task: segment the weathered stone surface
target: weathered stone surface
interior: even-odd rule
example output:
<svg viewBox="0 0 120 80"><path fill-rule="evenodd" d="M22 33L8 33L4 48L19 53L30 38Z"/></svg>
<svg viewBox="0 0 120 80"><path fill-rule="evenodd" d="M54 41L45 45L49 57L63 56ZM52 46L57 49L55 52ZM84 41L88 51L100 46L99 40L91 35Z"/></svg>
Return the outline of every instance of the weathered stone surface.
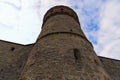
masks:
<svg viewBox="0 0 120 80"><path fill-rule="evenodd" d="M57 14L49 18L44 24L42 28L42 31L39 38L38 39L31 52L27 62L23 71L20 79L35 80L110 80L109 76L107 74L104 69L102 64L99 59L96 55L91 44L86 38L84 34L80 28L79 23L78 24L74 18L68 15L61 14ZM64 6L63 9L64 11Z"/></svg>
<svg viewBox="0 0 120 80"><path fill-rule="evenodd" d="M41 80L77 80L81 80L79 79L88 80L86 79L93 80L107 80L106 74L105 73L101 66L102 66L99 60L96 56L91 46L92 45L86 44L88 43L79 37L74 35L68 34L53 34L55 35L47 36L47 37L40 40L34 47L31 54L25 67L25 69L22 74L22 77L28 78L28 80L34 80L39 76L40 79L37 80ZM75 56L74 49L78 49L79 52L77 54L78 59L75 58ZM86 47L87 45L88 47L88 48ZM49 38L49 42L48 40ZM78 45L75 45L76 44Z"/></svg>
<svg viewBox="0 0 120 80"><path fill-rule="evenodd" d="M53 8L49 10L45 17L44 22L45 20L43 27L42 26L42 31L36 43L35 44L27 45L26 46L7 42L3 41L0 41L0 80L18 80L19 77L19 80L120 80L120 61L110 59L101 57L97 57L96 53L94 52L92 44L88 41L81 29L78 20L76 13L69 8L62 6L58 7L57 5L57 8Z"/></svg>
<svg viewBox="0 0 120 80"><path fill-rule="evenodd" d="M15 44L3 41L0 41L0 80L18 80L18 78L20 74L22 69L23 69L24 65L29 53L31 50L33 46L34 45L29 45L25 46L17 44Z"/></svg>
<svg viewBox="0 0 120 80"><path fill-rule="evenodd" d="M120 60L116 60L108 58L103 57L99 57L104 66L105 69L112 79L113 80L120 80Z"/></svg>

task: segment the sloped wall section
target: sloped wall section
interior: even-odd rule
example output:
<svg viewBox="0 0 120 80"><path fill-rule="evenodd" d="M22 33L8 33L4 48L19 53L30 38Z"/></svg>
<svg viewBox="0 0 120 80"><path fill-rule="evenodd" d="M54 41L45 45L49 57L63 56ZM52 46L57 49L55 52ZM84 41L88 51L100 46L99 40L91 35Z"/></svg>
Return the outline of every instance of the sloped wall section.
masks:
<svg viewBox="0 0 120 80"><path fill-rule="evenodd" d="M25 45L21 45L13 43L2 41L0 41L0 80L18 80L18 76L20 75L21 71L22 70L28 56L28 55L32 48L34 44L23 46Z"/></svg>
<svg viewBox="0 0 120 80"><path fill-rule="evenodd" d="M27 46L23 45L17 44L4 41L0 41L0 80L18 80L19 75L20 75L22 70L23 70L25 62L26 62L28 56L34 45L35 44L25 45ZM116 60L104 57L99 56L99 58L103 64L106 71L110 76L112 79L113 80L120 80L120 60Z"/></svg>
<svg viewBox="0 0 120 80"><path fill-rule="evenodd" d="M104 57L99 57L104 66L104 67L106 71L110 76L112 79L113 80L120 80L120 60L117 60Z"/></svg>

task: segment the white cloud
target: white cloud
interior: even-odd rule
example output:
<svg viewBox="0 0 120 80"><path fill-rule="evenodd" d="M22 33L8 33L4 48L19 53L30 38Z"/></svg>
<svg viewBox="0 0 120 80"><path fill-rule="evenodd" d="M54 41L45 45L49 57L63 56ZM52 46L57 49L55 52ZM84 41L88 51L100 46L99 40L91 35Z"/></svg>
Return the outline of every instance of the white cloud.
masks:
<svg viewBox="0 0 120 80"><path fill-rule="evenodd" d="M48 9L56 5L68 5L68 0L64 1L64 0L57 1L59 0L51 0L53 1L49 0L0 0L0 33L1 31L0 38L2 40L6 40L11 41L17 43L25 44L34 43L36 40L41 30L41 28L40 30L42 24L43 16Z"/></svg>
<svg viewBox="0 0 120 80"><path fill-rule="evenodd" d="M95 49L98 54L98 55L120 59L120 54L119 56L120 50L119 51L120 47L120 15L119 17L120 11L120 1L116 0L112 1L108 0L109 1L104 2L104 0L0 0L0 39L4 40L8 40L14 42L23 44L27 44L35 42L41 30L40 28L41 28L43 17L47 10L56 5L65 5L73 8L77 13L78 14L82 29L84 31L91 42L94 43ZM98 29L97 30L94 28L98 27ZM96 41L97 41L97 43L93 42Z"/></svg>
<svg viewBox="0 0 120 80"><path fill-rule="evenodd" d="M17 22L16 18L19 16L15 14L18 14L18 11L14 10L12 6L5 3L0 2L0 23L4 24L4 25L8 26L9 23L9 27L12 27L16 22L17 24ZM9 12L9 13L8 14L8 12ZM12 20L11 21L11 19L12 19Z"/></svg>
<svg viewBox="0 0 120 80"><path fill-rule="evenodd" d="M88 39L94 44L98 43L97 42L96 39L97 41L97 33L99 28L98 24L99 22L99 18L98 20L99 16L99 12L101 7L105 2L101 0L96 0L98 1L94 0L78 0L81 2L76 1L72 1L72 0L70 2L72 7L74 8L77 13L78 14L81 25L81 27L85 33Z"/></svg>
<svg viewBox="0 0 120 80"><path fill-rule="evenodd" d="M113 0L115 1L109 1L104 5L103 6L102 10L101 8L100 22L99 26L100 24L100 29L98 33L98 44L96 46L96 50L99 54L99 55L113 58L118 59L120 59L120 53L119 55L120 51L120 15L119 17L120 13L120 2Z"/></svg>
<svg viewBox="0 0 120 80"><path fill-rule="evenodd" d="M100 55L112 58L116 59L120 59L120 53L119 55L120 51L119 48L120 50L120 40L113 40L115 41L111 41L110 44L106 44L104 47L104 48L100 53Z"/></svg>
<svg viewBox="0 0 120 80"><path fill-rule="evenodd" d="M116 0L112 1L106 0L107 1L99 0L79 0L82 1L78 3L77 1L70 1L73 8L74 7L75 7L75 11L78 13L80 22L81 24L81 26L83 30L86 34L86 35L93 44L98 55L103 56L104 56L116 59L120 59L120 49L119 51L120 47L120 15L119 17L120 11L120 1ZM96 26L98 26L98 30L94 30ZM96 25L94 28L94 25L88 25L92 23ZM95 45L94 42L96 39L97 43ZM90 28L91 26L93 29L92 31ZM89 37L92 36L92 38Z"/></svg>
<svg viewBox="0 0 120 80"><path fill-rule="evenodd" d="M1 0L0 3L0 33L1 31L0 37L2 40L6 40L18 43L27 44L35 42L36 39L39 33L40 28L40 24L39 20L40 21L38 17L37 13L34 8L35 0L27 1L29 0Z"/></svg>

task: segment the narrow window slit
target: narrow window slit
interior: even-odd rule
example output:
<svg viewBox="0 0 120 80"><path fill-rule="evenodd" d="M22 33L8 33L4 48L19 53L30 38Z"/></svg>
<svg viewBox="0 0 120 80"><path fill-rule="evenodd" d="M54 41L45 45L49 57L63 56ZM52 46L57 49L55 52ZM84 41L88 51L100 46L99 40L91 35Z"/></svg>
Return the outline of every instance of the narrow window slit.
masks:
<svg viewBox="0 0 120 80"><path fill-rule="evenodd" d="M73 32L72 28L71 30L70 28L70 32Z"/></svg>
<svg viewBox="0 0 120 80"><path fill-rule="evenodd" d="M10 50L13 51L16 49L13 47L12 46Z"/></svg>
<svg viewBox="0 0 120 80"><path fill-rule="evenodd" d="M76 61L80 58L78 58L79 52L79 50L75 48L76 49L73 49L75 61Z"/></svg>
<svg viewBox="0 0 120 80"><path fill-rule="evenodd" d="M95 65L99 65L100 64L96 61L98 60L95 60L93 61L97 64Z"/></svg>
<svg viewBox="0 0 120 80"><path fill-rule="evenodd" d="M21 66L23 65L19 65L19 68L23 67Z"/></svg>
<svg viewBox="0 0 120 80"><path fill-rule="evenodd" d="M2 69L0 71L1 72L4 70Z"/></svg>
<svg viewBox="0 0 120 80"><path fill-rule="evenodd" d="M60 12L63 12L63 8L59 9L62 11Z"/></svg>

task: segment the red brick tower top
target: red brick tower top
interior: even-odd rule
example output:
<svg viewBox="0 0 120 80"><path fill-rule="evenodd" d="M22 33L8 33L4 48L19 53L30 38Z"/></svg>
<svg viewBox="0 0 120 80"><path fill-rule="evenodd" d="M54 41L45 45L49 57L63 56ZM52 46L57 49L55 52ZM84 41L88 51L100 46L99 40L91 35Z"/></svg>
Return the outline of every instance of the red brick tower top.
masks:
<svg viewBox="0 0 120 80"><path fill-rule="evenodd" d="M57 6L53 7L47 11L47 12L44 17L43 22L43 26L47 19L48 19L52 16L54 16L60 14L68 15L72 17L79 23L79 20L77 15L75 11L70 8L66 6L60 5L62 6Z"/></svg>

